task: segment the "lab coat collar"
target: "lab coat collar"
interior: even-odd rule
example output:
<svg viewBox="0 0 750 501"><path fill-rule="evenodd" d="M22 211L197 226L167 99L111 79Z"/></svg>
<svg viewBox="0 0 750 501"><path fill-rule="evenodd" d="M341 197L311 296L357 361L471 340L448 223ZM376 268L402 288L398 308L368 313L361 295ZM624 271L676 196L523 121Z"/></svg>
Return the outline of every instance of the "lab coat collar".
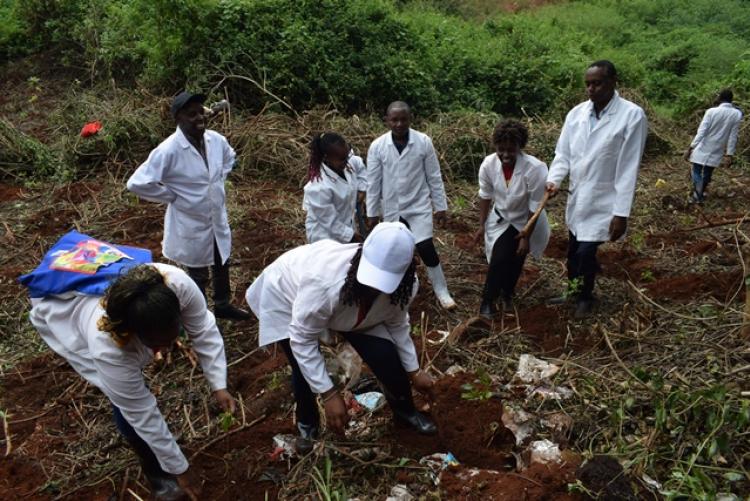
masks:
<svg viewBox="0 0 750 501"><path fill-rule="evenodd" d="M591 131L592 132L596 131L611 120L618 110L621 99L618 92L615 89L615 93L610 101L600 113L600 117ZM587 121L591 115L595 115L595 111L593 102L589 100L588 107L589 113L585 116Z"/></svg>
<svg viewBox="0 0 750 501"><path fill-rule="evenodd" d="M728 107L735 108L734 104L729 102L723 102L719 104L719 107Z"/></svg>
<svg viewBox="0 0 750 501"><path fill-rule="evenodd" d="M176 128L177 140L181 148L186 149L192 147L192 144L180 128L179 126ZM203 136L204 144L208 145L211 141L210 139L210 135L206 133L206 129ZM208 148L206 145L206 149Z"/></svg>
<svg viewBox="0 0 750 501"><path fill-rule="evenodd" d="M334 182L341 181L345 180L339 176L336 172L324 163L321 163L322 172L327 176ZM347 166L344 170L344 175L347 181L349 181L347 174L348 171L351 171L351 167Z"/></svg>

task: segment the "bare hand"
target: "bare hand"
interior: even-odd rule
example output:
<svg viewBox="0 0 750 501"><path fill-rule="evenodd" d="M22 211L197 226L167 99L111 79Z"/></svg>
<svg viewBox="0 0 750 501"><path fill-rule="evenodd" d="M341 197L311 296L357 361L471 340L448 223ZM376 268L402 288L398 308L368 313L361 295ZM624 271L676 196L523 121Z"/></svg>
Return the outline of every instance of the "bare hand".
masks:
<svg viewBox="0 0 750 501"><path fill-rule="evenodd" d="M378 217L368 217L367 220L367 224L369 229L373 228L380 222L380 218Z"/></svg>
<svg viewBox="0 0 750 501"><path fill-rule="evenodd" d="M733 163L733 156L727 155L725 155L722 160L722 164L723 163L725 167L731 167Z"/></svg>
<svg viewBox="0 0 750 501"><path fill-rule="evenodd" d="M627 228L627 218L620 216L613 216L609 226L609 237L612 242L616 241L623 236Z"/></svg>
<svg viewBox="0 0 750 501"><path fill-rule="evenodd" d="M683 157L684 160L689 162L689 160L692 150L692 148L689 148L684 152Z"/></svg>
<svg viewBox="0 0 750 501"><path fill-rule="evenodd" d="M366 199L366 192L364 191L358 191L357 197L357 201L360 203L364 203Z"/></svg>
<svg viewBox="0 0 750 501"><path fill-rule="evenodd" d="M474 244L482 244L484 243L485 233L485 229L483 225L482 226L474 235L473 240Z"/></svg>
<svg viewBox="0 0 750 501"><path fill-rule="evenodd" d="M214 392L213 395L217 403L223 411L234 415L236 408L236 401L229 392L225 389L221 389Z"/></svg>
<svg viewBox="0 0 750 501"><path fill-rule="evenodd" d="M528 237L522 236L517 240L519 241L516 253L519 257L524 256L529 253L529 242Z"/></svg>
<svg viewBox="0 0 750 501"><path fill-rule="evenodd" d="M195 479L194 479L190 469L188 469L183 473L176 476L177 482L180 487L191 501L198 501L201 491L201 487Z"/></svg>
<svg viewBox="0 0 750 501"><path fill-rule="evenodd" d="M349 419L345 403L341 395L335 390L336 394L328 399L325 403L326 424L329 429L343 436L345 427Z"/></svg>
<svg viewBox="0 0 750 501"><path fill-rule="evenodd" d="M429 374L421 370L419 370L411 374L411 378L412 384L415 390L424 395L427 396L430 401L433 401L435 396L434 391L435 381Z"/></svg>
<svg viewBox="0 0 750 501"><path fill-rule="evenodd" d="M439 212L435 212L434 217L436 223L438 227L443 228L446 226L448 217L447 216L447 212L445 211L437 211Z"/></svg>
<svg viewBox="0 0 750 501"><path fill-rule="evenodd" d="M550 194L548 198L553 198L557 195L559 191L559 187L556 186L555 183L549 182L547 182L545 187L547 192Z"/></svg>

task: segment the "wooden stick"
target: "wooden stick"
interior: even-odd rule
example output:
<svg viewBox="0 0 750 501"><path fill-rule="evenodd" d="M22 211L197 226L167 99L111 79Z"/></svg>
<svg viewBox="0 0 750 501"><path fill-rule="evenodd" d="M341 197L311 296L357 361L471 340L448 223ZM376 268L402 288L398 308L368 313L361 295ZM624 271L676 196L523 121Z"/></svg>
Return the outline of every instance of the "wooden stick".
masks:
<svg viewBox="0 0 750 501"><path fill-rule="evenodd" d="M543 198L538 208L530 218L524 227L519 233L519 238L528 237L530 233L536 222L540 216L546 205L550 197L550 192L546 190Z"/></svg>

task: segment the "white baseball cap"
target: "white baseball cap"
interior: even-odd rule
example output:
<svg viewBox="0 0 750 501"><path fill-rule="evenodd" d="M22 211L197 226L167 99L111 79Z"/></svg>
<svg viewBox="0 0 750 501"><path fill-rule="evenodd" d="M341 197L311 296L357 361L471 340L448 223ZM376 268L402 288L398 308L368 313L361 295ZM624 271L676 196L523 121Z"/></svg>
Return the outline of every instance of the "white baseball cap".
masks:
<svg viewBox="0 0 750 501"><path fill-rule="evenodd" d="M411 231L403 224L399 222L384 222L377 225L365 240L356 277L361 284L372 287L389 295L395 291L412 262L415 246L415 238Z"/></svg>

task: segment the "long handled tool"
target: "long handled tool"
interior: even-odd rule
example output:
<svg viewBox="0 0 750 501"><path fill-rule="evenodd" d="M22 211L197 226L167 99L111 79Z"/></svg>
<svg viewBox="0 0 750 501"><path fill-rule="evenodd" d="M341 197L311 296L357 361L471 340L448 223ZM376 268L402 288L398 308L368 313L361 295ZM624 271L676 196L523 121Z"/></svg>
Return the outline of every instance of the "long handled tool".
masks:
<svg viewBox="0 0 750 501"><path fill-rule="evenodd" d="M550 192L546 190L543 198L538 208L530 218L524 227L519 233L518 238L528 237L536 222L540 216L546 205L550 197Z"/></svg>

